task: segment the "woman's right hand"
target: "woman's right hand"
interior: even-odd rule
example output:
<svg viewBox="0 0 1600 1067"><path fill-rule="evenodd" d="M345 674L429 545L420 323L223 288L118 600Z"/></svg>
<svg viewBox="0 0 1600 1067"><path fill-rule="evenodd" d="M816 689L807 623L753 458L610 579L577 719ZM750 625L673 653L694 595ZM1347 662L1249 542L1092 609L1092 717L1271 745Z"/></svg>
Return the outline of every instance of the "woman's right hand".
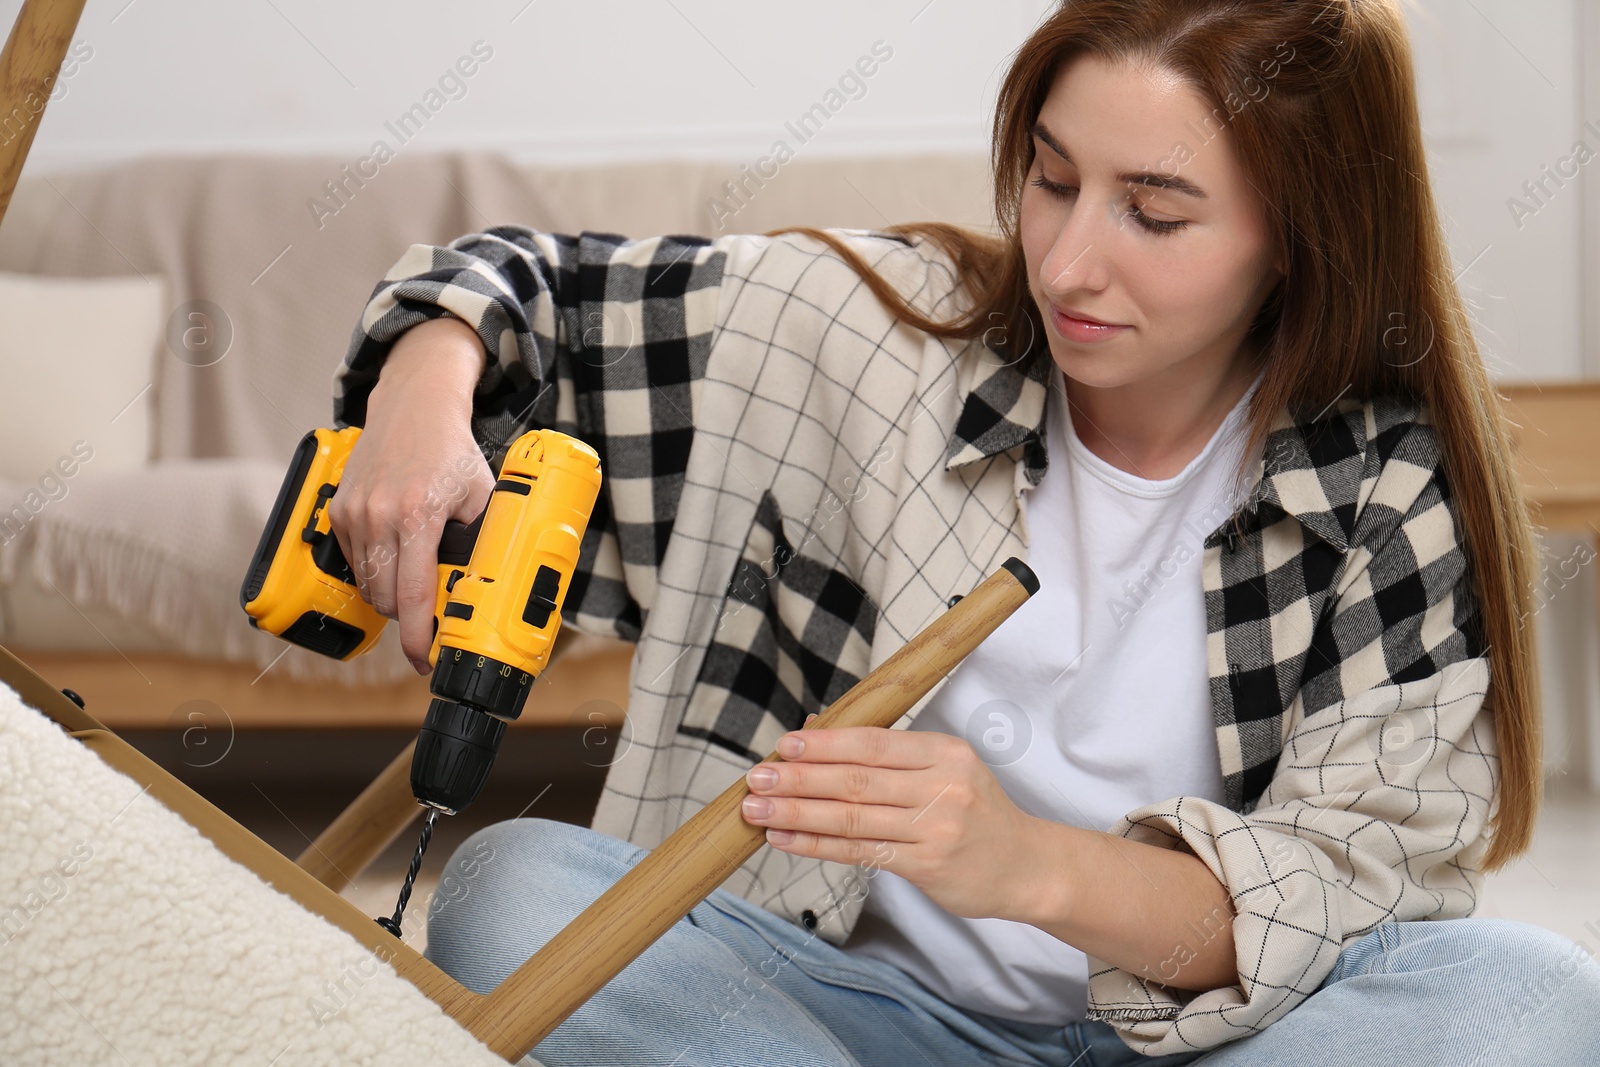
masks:
<svg viewBox="0 0 1600 1067"><path fill-rule="evenodd" d="M471 430L472 394L484 368L485 349L473 329L458 319L446 317L425 321L402 334L392 348L368 400L366 423L346 462L338 489L328 505L329 523L355 576L360 594L380 615L399 621L402 649L420 675L429 673L428 654L433 638L439 543L447 519L469 523L485 510L495 481Z"/></svg>

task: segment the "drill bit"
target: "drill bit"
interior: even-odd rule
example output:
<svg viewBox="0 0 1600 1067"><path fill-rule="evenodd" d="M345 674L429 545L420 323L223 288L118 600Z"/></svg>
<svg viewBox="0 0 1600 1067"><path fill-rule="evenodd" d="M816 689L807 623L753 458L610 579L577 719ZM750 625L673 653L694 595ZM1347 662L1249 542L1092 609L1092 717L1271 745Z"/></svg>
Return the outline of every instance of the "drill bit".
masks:
<svg viewBox="0 0 1600 1067"><path fill-rule="evenodd" d="M424 855L429 844L439 813L438 809L430 807L425 816L418 844L399 893L397 905L392 917L378 917L375 921L398 938L402 936L401 925L404 912L408 904Z"/></svg>

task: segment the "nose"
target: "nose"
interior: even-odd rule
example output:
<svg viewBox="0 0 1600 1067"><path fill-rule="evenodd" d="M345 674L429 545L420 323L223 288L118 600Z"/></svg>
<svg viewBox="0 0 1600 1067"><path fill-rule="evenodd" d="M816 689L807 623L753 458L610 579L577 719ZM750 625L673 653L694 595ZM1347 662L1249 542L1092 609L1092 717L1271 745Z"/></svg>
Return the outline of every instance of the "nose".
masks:
<svg viewBox="0 0 1600 1067"><path fill-rule="evenodd" d="M1110 240L1118 228L1110 210L1101 211L1095 202L1081 195L1066 215L1055 240L1041 263L1039 282L1046 295L1054 299L1079 290L1099 291L1105 288L1108 280Z"/></svg>

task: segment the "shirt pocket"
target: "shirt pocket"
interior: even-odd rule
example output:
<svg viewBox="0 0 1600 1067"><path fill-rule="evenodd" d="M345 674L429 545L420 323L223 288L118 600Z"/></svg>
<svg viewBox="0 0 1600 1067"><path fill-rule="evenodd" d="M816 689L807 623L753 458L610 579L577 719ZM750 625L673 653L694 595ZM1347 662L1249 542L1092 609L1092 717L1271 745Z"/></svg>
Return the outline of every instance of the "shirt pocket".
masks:
<svg viewBox="0 0 1600 1067"><path fill-rule="evenodd" d="M786 523L776 498L769 489L762 496L718 612L717 622L677 732L707 741L755 762L768 756L782 733L802 727L808 714L824 710L857 683L867 671L878 610L859 582L838 563L806 554L815 542L797 522Z"/></svg>

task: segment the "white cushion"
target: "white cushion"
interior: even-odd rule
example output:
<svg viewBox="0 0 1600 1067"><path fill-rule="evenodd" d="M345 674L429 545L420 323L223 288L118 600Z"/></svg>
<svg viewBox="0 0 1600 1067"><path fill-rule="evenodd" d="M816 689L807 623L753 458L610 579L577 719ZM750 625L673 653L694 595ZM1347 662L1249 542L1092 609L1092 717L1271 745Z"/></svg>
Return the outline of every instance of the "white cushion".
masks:
<svg viewBox="0 0 1600 1067"><path fill-rule="evenodd" d="M5 353L6 418L0 421L0 478L28 485L41 505L69 488L73 477L85 468L99 471L142 467L151 455L154 362L163 338L167 311L167 285L159 275L68 278L0 273L0 351Z"/></svg>

